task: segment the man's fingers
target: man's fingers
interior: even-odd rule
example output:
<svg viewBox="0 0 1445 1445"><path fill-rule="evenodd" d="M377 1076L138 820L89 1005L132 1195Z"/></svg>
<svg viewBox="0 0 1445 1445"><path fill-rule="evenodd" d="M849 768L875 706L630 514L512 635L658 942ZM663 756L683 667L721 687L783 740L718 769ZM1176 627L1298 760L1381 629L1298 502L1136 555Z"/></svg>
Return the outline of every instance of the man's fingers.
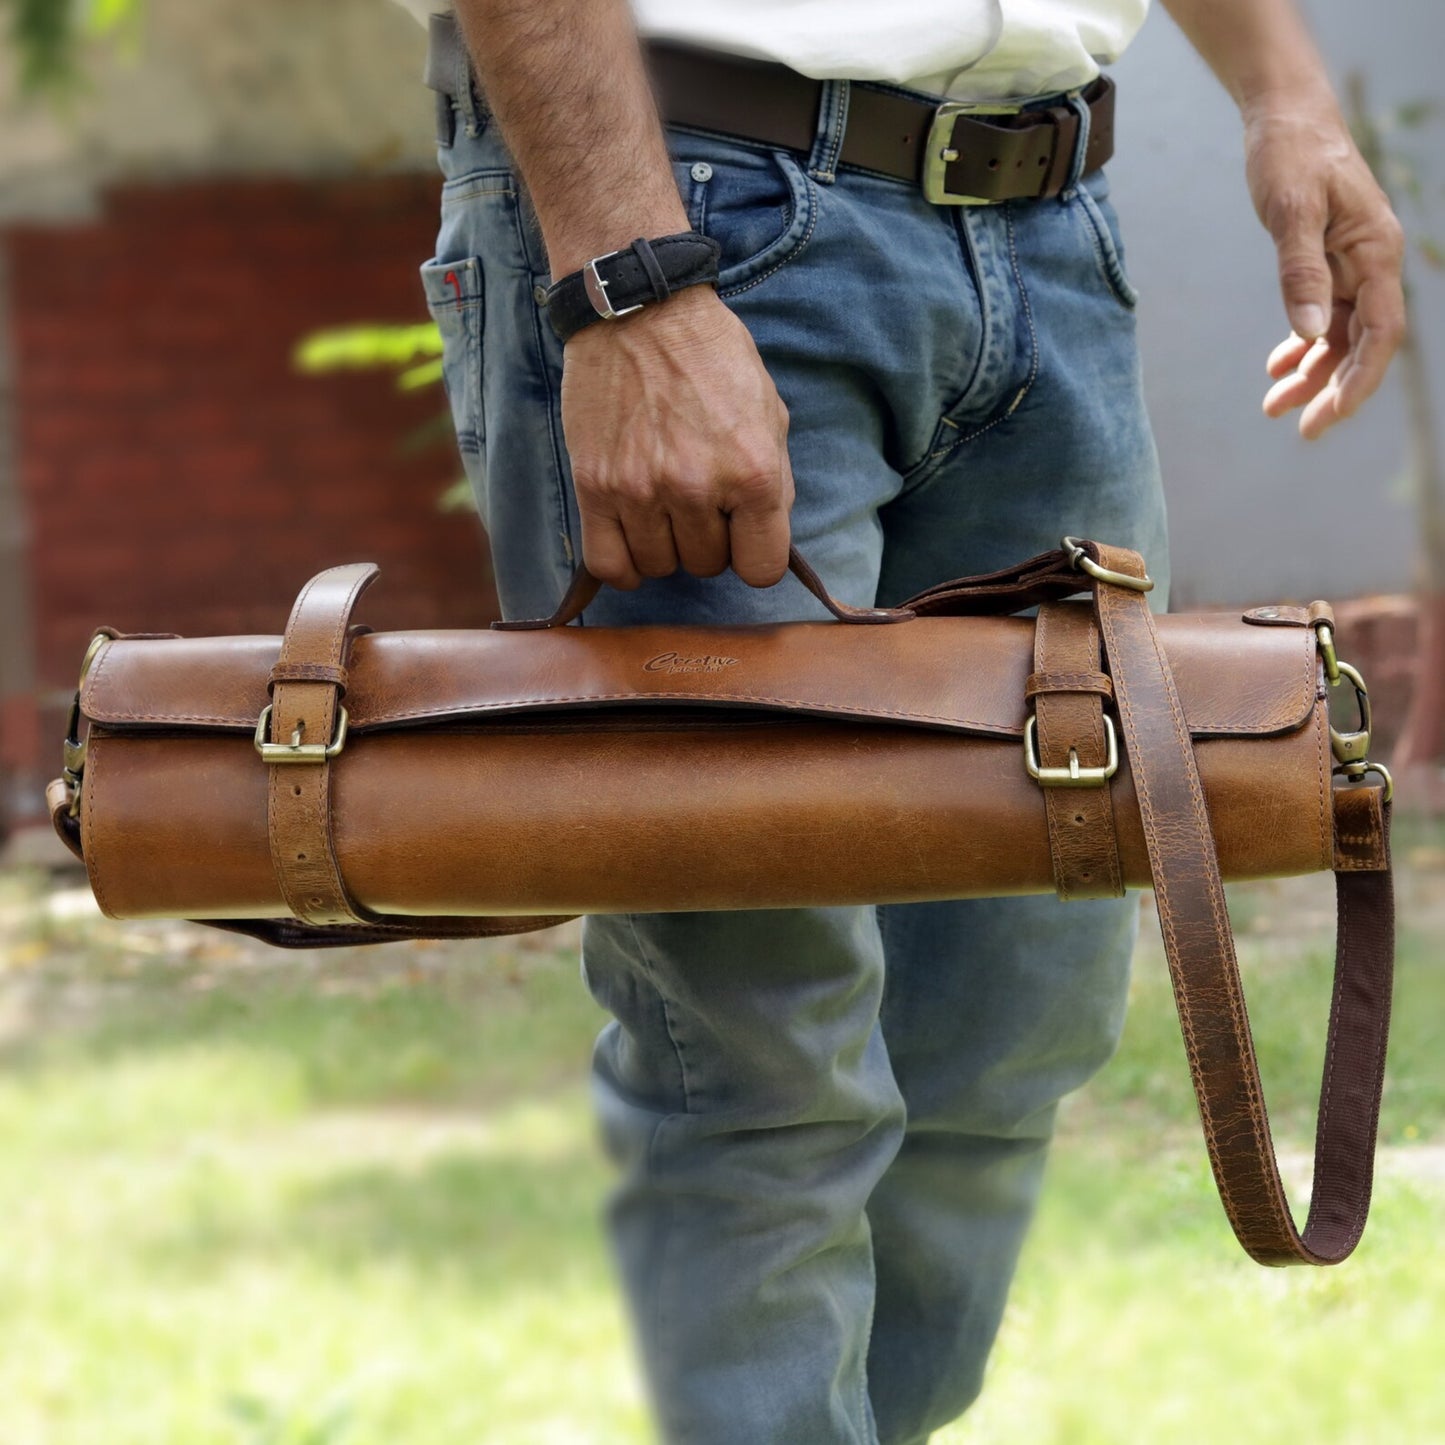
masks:
<svg viewBox="0 0 1445 1445"><path fill-rule="evenodd" d="M1328 339L1322 338L1311 347L1300 360L1296 370L1280 379L1268 392L1264 400L1264 410L1267 416L1276 417L1311 400L1330 379L1347 354L1344 345L1333 345Z"/></svg>
<svg viewBox="0 0 1445 1445"><path fill-rule="evenodd" d="M730 559L729 529L727 517L713 506L701 506L685 511L675 508L671 515L672 532L681 566L690 574L701 577L716 576L727 569Z"/></svg>
<svg viewBox="0 0 1445 1445"><path fill-rule="evenodd" d="M659 578L670 576L679 567L679 558L668 514L661 509L661 502L655 499L619 506L621 523L634 566L644 577Z"/></svg>
<svg viewBox="0 0 1445 1445"><path fill-rule="evenodd" d="M1291 334L1287 339L1274 348L1267 360L1266 366L1267 374L1276 379L1289 375L1296 369L1302 359L1309 351L1313 343L1306 338Z"/></svg>
<svg viewBox="0 0 1445 1445"><path fill-rule="evenodd" d="M783 476L749 485L754 495L745 499L728 514L728 538L733 556L733 571L752 587L772 587L788 569L788 544L792 538L788 515L793 499L793 476L786 451L782 458Z"/></svg>
<svg viewBox="0 0 1445 1445"><path fill-rule="evenodd" d="M1382 269L1362 280L1355 301L1354 336L1347 368L1340 377L1337 416L1351 415L1380 385L1390 361L1404 336L1405 310L1402 284L1396 272Z"/></svg>
<svg viewBox="0 0 1445 1445"><path fill-rule="evenodd" d="M1301 337L1311 341L1324 334L1330 325L1334 281L1326 258L1324 236L1327 217L1321 204L1312 199L1284 198L1266 220L1277 247L1280 285L1286 311L1293 330Z"/></svg>
<svg viewBox="0 0 1445 1445"><path fill-rule="evenodd" d="M621 523L617 517L583 510L581 515L584 564L594 576L614 587L623 590L633 590L641 585L642 577L634 564Z"/></svg>

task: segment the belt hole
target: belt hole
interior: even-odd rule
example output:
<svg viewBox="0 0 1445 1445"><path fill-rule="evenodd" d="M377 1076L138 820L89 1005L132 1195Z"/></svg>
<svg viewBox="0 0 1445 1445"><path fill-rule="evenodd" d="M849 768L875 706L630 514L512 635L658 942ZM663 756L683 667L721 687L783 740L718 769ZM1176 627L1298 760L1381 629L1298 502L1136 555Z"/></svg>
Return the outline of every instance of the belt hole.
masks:
<svg viewBox="0 0 1445 1445"><path fill-rule="evenodd" d="M1074 820L1075 824L1081 825L1086 822L1085 815L1080 813L1075 815Z"/></svg>
<svg viewBox="0 0 1445 1445"><path fill-rule="evenodd" d="M303 790L300 785L296 785L292 787L294 796L301 796Z"/></svg>
<svg viewBox="0 0 1445 1445"><path fill-rule="evenodd" d="M307 856L304 852L296 854L297 861L306 861Z"/></svg>
<svg viewBox="0 0 1445 1445"><path fill-rule="evenodd" d="M999 167L999 158L995 157L989 160L986 167L991 171L996 171Z"/></svg>

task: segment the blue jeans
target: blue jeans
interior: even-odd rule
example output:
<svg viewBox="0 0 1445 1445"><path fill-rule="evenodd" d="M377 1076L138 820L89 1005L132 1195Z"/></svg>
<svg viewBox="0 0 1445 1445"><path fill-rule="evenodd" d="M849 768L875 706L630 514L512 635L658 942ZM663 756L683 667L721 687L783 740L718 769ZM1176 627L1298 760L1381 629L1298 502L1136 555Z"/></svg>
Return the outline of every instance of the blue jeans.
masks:
<svg viewBox="0 0 1445 1445"><path fill-rule="evenodd" d="M584 929L583 972L593 995L612 1015L594 1050L595 1093L608 1149L623 1171L610 1213L613 1237L662 1436L689 1445L916 1445L975 1399L1040 1183L1058 1100L1090 1077L1113 1052L1123 1019L1138 899L1062 903L1044 896L883 907L590 917ZM721 296L749 328L790 412L794 540L834 592L854 604L893 603L944 578L996 569L1081 534L1140 549L1166 596L1165 522L1157 460L1141 396L1132 292L1103 173L1089 174L1056 199L936 209L912 185L835 165L847 83L830 81L811 156L676 129L668 136L692 225L722 242ZM421 269L428 300L445 336L445 373L462 453L492 539L501 604L509 616L550 613L578 560L580 529L558 407L563 352L538 301L547 263L534 215L497 130L467 97L441 159L445 180L437 255ZM597 598L583 623L770 621L822 615L791 577L770 590L679 575Z"/></svg>

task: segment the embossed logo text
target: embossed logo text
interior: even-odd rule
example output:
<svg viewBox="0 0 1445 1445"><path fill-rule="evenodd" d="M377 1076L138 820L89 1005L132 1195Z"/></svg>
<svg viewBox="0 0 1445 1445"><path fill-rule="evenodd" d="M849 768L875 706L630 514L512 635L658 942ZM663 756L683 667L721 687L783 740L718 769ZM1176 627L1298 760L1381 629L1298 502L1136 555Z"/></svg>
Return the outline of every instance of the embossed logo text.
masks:
<svg viewBox="0 0 1445 1445"><path fill-rule="evenodd" d="M644 664L644 670L651 672L677 673L716 672L738 664L739 658L718 655L684 656L674 652L667 652L653 657Z"/></svg>

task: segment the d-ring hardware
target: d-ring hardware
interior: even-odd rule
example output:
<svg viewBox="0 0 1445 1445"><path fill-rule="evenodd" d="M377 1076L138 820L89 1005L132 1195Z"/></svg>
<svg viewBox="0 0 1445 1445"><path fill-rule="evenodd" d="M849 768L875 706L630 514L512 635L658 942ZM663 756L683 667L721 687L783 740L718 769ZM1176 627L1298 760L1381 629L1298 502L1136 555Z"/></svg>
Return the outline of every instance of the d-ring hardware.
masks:
<svg viewBox="0 0 1445 1445"><path fill-rule="evenodd" d="M1154 588L1154 581L1146 575L1140 578L1102 567L1091 558L1076 538L1066 535L1062 540L1062 547L1069 555L1070 562L1075 570L1081 570L1096 580L1140 592L1147 593Z"/></svg>

